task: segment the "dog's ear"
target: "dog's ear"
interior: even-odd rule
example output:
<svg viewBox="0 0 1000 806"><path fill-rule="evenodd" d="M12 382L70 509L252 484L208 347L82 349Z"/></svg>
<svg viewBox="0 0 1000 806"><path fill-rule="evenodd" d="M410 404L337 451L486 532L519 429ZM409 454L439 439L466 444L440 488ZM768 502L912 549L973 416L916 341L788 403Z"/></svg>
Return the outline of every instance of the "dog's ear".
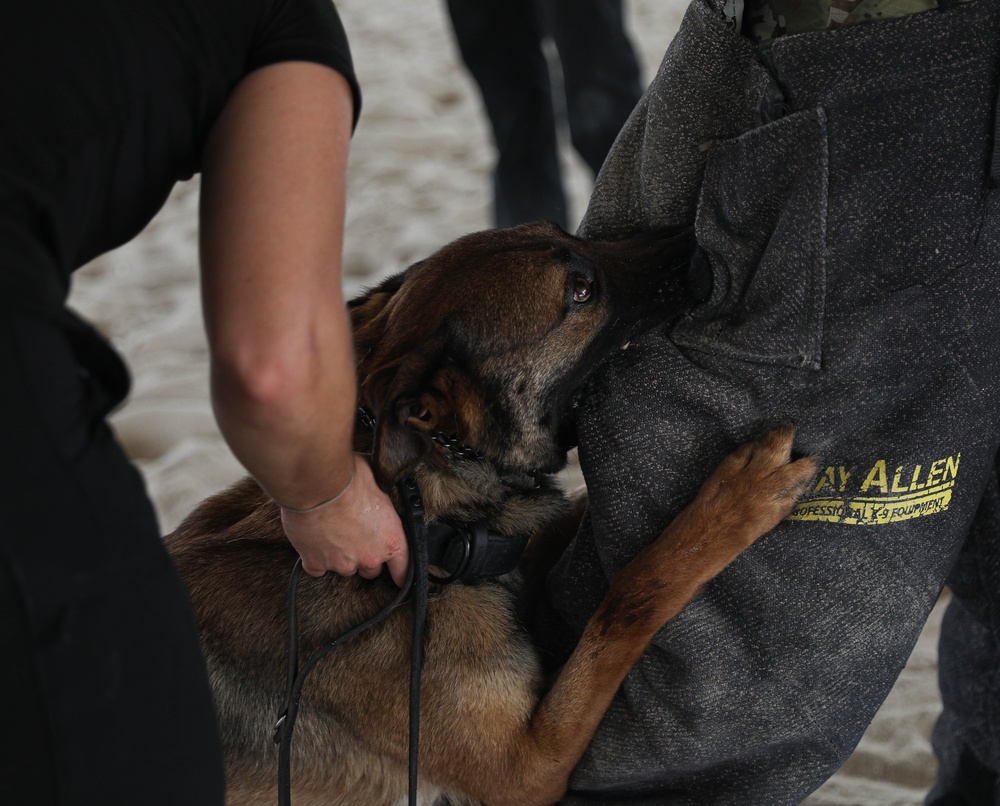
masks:
<svg viewBox="0 0 1000 806"><path fill-rule="evenodd" d="M385 491L408 473L424 458L431 448L431 433L453 418L453 407L446 395L431 383L442 367L443 337L438 337L406 355L402 363L385 373L391 373L391 378L383 382L376 413L377 423L373 456L373 466L378 483Z"/></svg>
<svg viewBox="0 0 1000 806"><path fill-rule="evenodd" d="M364 355L380 338L384 328L384 314L390 301L402 285L405 278L405 272L401 272L387 278L377 286L367 290L347 303L356 352Z"/></svg>
<svg viewBox="0 0 1000 806"><path fill-rule="evenodd" d="M354 324L362 324L380 312L386 303L400 288L405 278L406 271L389 276L376 286L367 289L357 296L348 301L347 306Z"/></svg>
<svg viewBox="0 0 1000 806"><path fill-rule="evenodd" d="M412 470L427 454L431 447L431 435L448 403L425 391L417 397L403 397L397 400L392 408L377 424L373 460L375 475L380 485L386 490Z"/></svg>
<svg viewBox="0 0 1000 806"><path fill-rule="evenodd" d="M373 457L373 469L376 480L382 489L388 492L396 482L410 472L430 450L430 440L419 433L408 428L394 417L390 417L379 419L376 431L375 446Z"/></svg>

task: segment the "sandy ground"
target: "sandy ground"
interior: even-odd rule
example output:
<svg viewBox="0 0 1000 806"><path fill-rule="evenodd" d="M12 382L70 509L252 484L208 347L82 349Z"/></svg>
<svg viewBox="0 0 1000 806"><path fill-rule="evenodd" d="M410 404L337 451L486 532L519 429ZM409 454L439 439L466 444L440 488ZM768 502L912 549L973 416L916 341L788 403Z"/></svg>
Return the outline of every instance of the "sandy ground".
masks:
<svg viewBox="0 0 1000 806"><path fill-rule="evenodd" d="M365 97L363 115L352 145L344 280L349 294L419 259L456 236L489 226L488 173L492 158L488 132L474 88L460 66L448 30L442 0L339 0L338 5L350 38ZM135 375L132 398L113 418L122 442L143 471L166 533L201 499L243 475L214 426L207 393L207 354L202 330L196 266L197 179L178 187L163 210L140 237L120 250L104 256L79 272L71 301L106 333L125 355ZM940 707L936 689L936 636L941 615L938 607L898 683L859 748L840 773L807 801L810 805L917 804L932 780L934 765L927 738ZM628 19L649 79L681 19L683 0L626 0ZM573 218L581 216L592 181L575 154L565 154Z"/></svg>

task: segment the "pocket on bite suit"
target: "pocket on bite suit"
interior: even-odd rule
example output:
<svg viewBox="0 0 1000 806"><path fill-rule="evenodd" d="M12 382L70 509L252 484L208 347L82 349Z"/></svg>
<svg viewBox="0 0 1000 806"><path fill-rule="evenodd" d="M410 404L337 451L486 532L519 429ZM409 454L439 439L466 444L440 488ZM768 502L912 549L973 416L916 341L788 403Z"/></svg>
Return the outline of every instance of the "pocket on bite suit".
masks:
<svg viewBox="0 0 1000 806"><path fill-rule="evenodd" d="M746 361L810 369L820 368L825 304L825 267L828 160L826 115L821 107L792 114L733 138L710 145L696 216L696 233L699 249L691 271L703 273L701 284L712 289L709 298L675 326L671 339L682 347Z"/></svg>

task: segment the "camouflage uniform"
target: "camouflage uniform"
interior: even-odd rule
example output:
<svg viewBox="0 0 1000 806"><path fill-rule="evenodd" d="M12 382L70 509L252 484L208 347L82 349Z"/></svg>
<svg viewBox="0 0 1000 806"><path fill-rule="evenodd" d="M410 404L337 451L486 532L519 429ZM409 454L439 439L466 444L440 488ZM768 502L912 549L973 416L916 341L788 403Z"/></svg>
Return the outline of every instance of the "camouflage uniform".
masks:
<svg viewBox="0 0 1000 806"><path fill-rule="evenodd" d="M725 13L730 26L737 32L757 41L765 41L783 35L836 29L866 22L891 19L935 9L949 3L940 3L936 0L726 0ZM971 2L971 0L952 0L952 2Z"/></svg>

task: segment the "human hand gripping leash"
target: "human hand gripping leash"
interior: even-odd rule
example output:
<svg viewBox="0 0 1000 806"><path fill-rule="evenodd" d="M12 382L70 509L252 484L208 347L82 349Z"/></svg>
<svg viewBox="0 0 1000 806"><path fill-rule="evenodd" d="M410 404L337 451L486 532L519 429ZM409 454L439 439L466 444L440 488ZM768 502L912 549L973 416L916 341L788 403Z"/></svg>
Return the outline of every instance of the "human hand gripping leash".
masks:
<svg viewBox="0 0 1000 806"><path fill-rule="evenodd" d="M393 601L372 617L334 639L315 652L299 671L298 651L297 594L302 565L301 559L297 560L290 579L288 597L288 668L286 696L275 729L274 741L279 745L278 806L290 806L290 765L291 739L302 689L307 675L330 651L382 621L403 604L412 591L414 608L409 693L409 768L408 799L410 806L417 806L417 782L419 739L420 682L424 659L424 635L427 611L429 581L442 585L457 582L466 583L481 579L505 575L516 568L528 540L527 536L517 537L490 533L485 522L456 526L443 523L425 524L424 509L414 477L408 476L396 485L403 510L402 521L407 538L411 560L406 581ZM431 576L429 569L431 563L448 572L448 576Z"/></svg>
<svg viewBox="0 0 1000 806"><path fill-rule="evenodd" d="M291 806L290 775L291 741L303 686L309 673L329 652L382 621L404 603L412 590L414 594L414 607L409 696L409 769L408 800L409 806L417 806L417 772L418 768L420 679L423 667L424 651L423 641L426 618L429 573L428 568L427 529L424 519L424 511L417 487L412 477L407 477L397 485L404 511L403 525L408 541L411 561L406 581L392 602L370 618L334 639L313 653L299 671L298 664L298 628L297 607L298 585L302 568L301 558L297 559L291 574L288 595L288 666L286 696L275 727L274 742L279 744L278 799L279 806Z"/></svg>

